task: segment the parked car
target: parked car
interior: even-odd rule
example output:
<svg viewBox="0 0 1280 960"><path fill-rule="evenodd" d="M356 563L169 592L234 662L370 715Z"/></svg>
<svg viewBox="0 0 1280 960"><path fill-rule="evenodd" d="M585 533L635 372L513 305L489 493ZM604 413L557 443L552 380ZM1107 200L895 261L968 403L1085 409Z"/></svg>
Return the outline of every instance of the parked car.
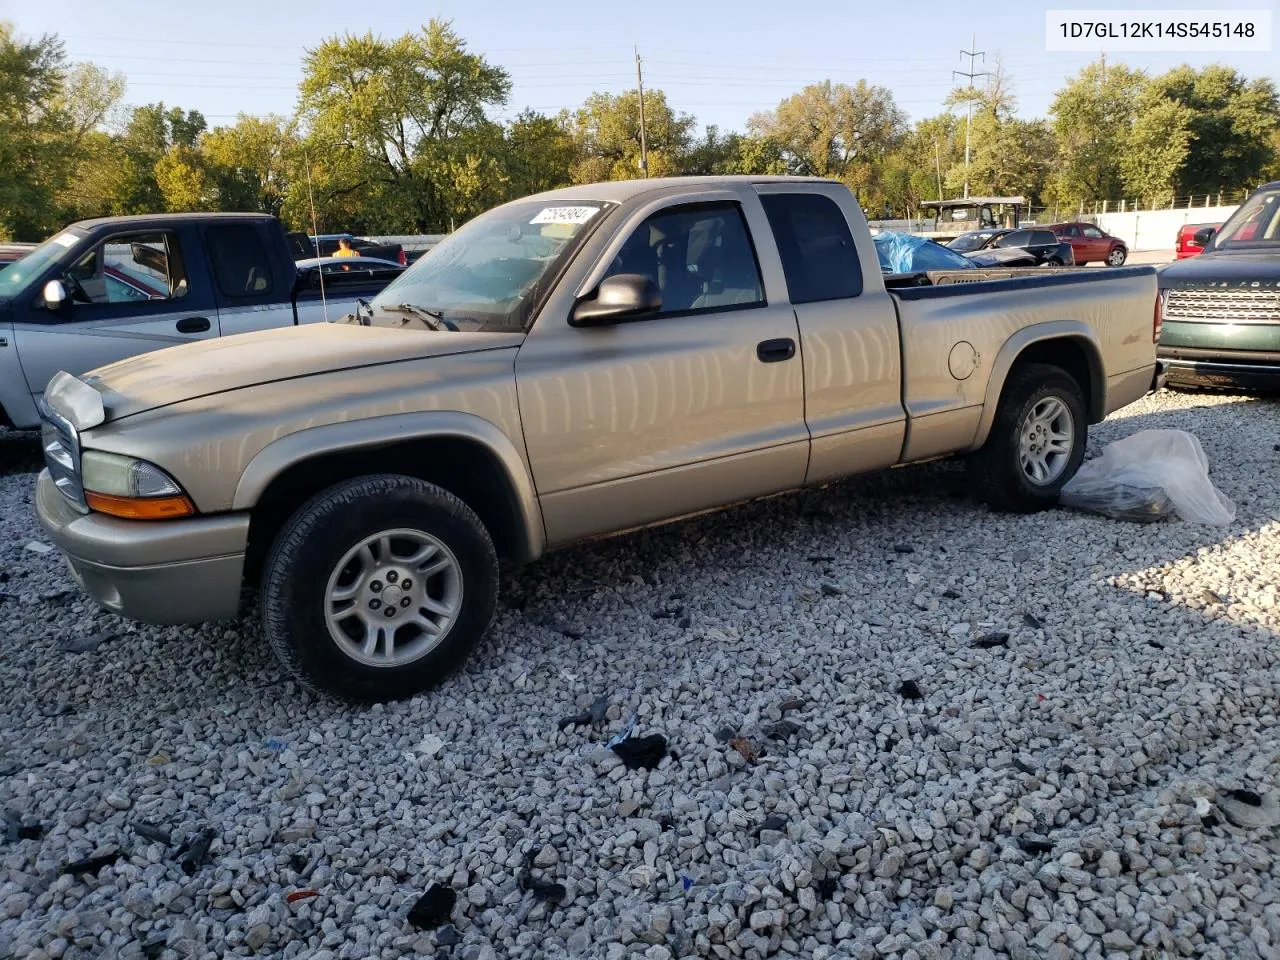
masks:
<svg viewBox="0 0 1280 960"><path fill-rule="evenodd" d="M1074 261L1078 265L1084 265L1090 262L1103 262L1109 266L1116 267L1123 265L1127 259L1128 252L1126 244L1118 238L1107 234L1094 225L1086 223L1058 223L1047 227L1056 237L1067 242L1072 248Z"/></svg>
<svg viewBox="0 0 1280 960"><path fill-rule="evenodd" d="M389 272L330 285L322 294L315 269L298 269L289 253L282 226L274 217L246 214L163 214L90 220L70 225L0 273L0 422L22 428L38 426L37 402L51 377L60 370L78 374L126 357L176 344L273 327L335 319L355 309L357 298L372 297L392 279Z"/></svg>
<svg viewBox="0 0 1280 960"><path fill-rule="evenodd" d="M990 254L996 251L1009 251L1008 255L996 253L993 260L1010 266L1031 265L1067 266L1074 264L1074 253L1070 244L1060 239L1047 229L998 229L973 231L951 240L947 245L950 249L980 261L983 254ZM1014 262L1021 260L1016 253L1020 250L1026 252L1028 263Z"/></svg>
<svg viewBox="0 0 1280 960"><path fill-rule="evenodd" d="M4 270L8 265L21 259L33 250L38 245L30 243L0 243L0 271Z"/></svg>
<svg viewBox="0 0 1280 960"><path fill-rule="evenodd" d="M90 596L122 616L164 624L228 618L241 611L242 588L258 586L264 635L288 670L314 686L353 698L379 700L411 695L436 684L465 659L492 621L498 590L498 557L524 563L561 546L893 465L964 454L975 493L999 508L1022 511L1051 507L1084 456L1088 426L1150 391L1155 371L1156 270L1143 266L1089 276L1036 270L1008 280L887 291L867 222L847 186L801 178L687 177L575 186L507 203L468 222L345 323L264 332L176 348L51 382L44 399L46 465L34 494L38 515Z"/></svg>
<svg viewBox="0 0 1280 960"><path fill-rule="evenodd" d="M1175 258L1179 260L1196 256L1203 252L1204 246L1196 239L1206 227L1216 230L1221 227L1222 223L1214 223L1210 224L1185 224L1179 228L1176 239Z"/></svg>
<svg viewBox="0 0 1280 960"><path fill-rule="evenodd" d="M1159 357L1168 370L1168 382L1175 385L1269 389L1280 388L1280 180L1260 186L1219 229L1204 225L1194 237L1204 250L1198 256L1167 265L1159 272L1165 321L1159 344Z"/></svg>
<svg viewBox="0 0 1280 960"><path fill-rule="evenodd" d="M296 266L300 271L319 269L327 282L344 283L378 279L388 283L397 276L404 272L406 267L395 261L371 257L346 258L330 256L296 261Z"/></svg>
<svg viewBox="0 0 1280 960"><path fill-rule="evenodd" d="M403 266L408 265L408 259L401 244L378 244L373 241L346 233L311 236L304 233L290 233L287 238L296 260L312 259L318 257L330 257L339 249L339 240L346 239L360 256L394 261Z"/></svg>

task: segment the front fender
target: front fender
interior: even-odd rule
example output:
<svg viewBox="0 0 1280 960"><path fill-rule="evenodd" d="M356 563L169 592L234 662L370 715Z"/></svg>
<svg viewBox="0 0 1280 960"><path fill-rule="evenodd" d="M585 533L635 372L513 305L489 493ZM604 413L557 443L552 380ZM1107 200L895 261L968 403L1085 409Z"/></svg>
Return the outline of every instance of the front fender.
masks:
<svg viewBox="0 0 1280 960"><path fill-rule="evenodd" d="M257 503L272 481L290 467L315 456L374 448L405 441L438 438L464 439L479 443L494 456L505 472L515 498L523 525L522 538L527 547L525 560L533 560L544 552L546 540L544 526L531 476L515 444L501 429L479 416L455 411L428 411L391 415L331 424L298 431L271 443L256 454L243 471L233 497L232 510L249 510Z"/></svg>
<svg viewBox="0 0 1280 960"><path fill-rule="evenodd" d="M976 450L985 443L997 412L999 402L1008 374L1020 355L1034 344L1052 340L1070 340L1082 347L1090 369L1090 396L1086 398L1092 410L1105 410L1106 383L1101 349L1094 331L1085 323L1075 320L1057 320L1022 328L1009 337L997 353L985 392L982 413L971 450Z"/></svg>

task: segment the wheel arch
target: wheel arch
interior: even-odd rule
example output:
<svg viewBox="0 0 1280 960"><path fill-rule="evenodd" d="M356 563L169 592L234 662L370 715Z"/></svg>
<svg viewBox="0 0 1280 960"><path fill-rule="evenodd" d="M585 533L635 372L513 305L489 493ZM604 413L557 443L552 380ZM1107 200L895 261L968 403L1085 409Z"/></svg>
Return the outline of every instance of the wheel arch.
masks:
<svg viewBox="0 0 1280 960"><path fill-rule="evenodd" d="M983 409L971 450L979 449L988 438L1005 385L1011 372L1020 364L1043 363L1061 368L1075 379L1084 395L1089 422L1096 423L1104 419L1106 406L1106 381L1100 346L1092 330L1081 321L1063 320L1039 324L1019 330L1005 342L997 354L984 396Z"/></svg>
<svg viewBox="0 0 1280 960"><path fill-rule="evenodd" d="M280 527L304 500L333 484L365 474L399 472L435 483L459 497L480 516L502 557L520 564L538 558L545 548L545 529L529 470L512 440L490 422L472 414L441 411L394 415L311 428L274 441L255 456L243 472L233 498L233 510L250 511L249 556L246 566L246 583L253 584L257 567Z"/></svg>

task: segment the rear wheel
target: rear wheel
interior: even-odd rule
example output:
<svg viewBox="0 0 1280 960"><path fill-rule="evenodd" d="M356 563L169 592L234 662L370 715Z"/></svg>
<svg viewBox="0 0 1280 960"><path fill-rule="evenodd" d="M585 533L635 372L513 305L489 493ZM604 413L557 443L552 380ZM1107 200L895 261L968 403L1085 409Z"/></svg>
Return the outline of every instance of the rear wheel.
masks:
<svg viewBox="0 0 1280 960"><path fill-rule="evenodd" d="M995 508L1017 512L1031 512L1056 505L1062 486L1074 475L1083 459L1087 436L1087 419L1082 391L1074 378L1056 366L1034 363L1016 367L1008 376L986 444L969 459L968 468L978 496Z"/></svg>
<svg viewBox="0 0 1280 960"><path fill-rule="evenodd" d="M1108 255L1106 261L1109 266L1114 267L1118 267L1123 265L1127 258L1127 251L1122 247L1115 247Z"/></svg>
<svg viewBox="0 0 1280 960"><path fill-rule="evenodd" d="M435 687L465 660L491 622L497 598L498 568L492 540L476 515L457 497L437 486L404 475L379 475L343 482L321 493L299 509L277 536L265 563L260 594L263 629L276 655L291 673L314 688L350 699L376 701L404 698Z"/></svg>

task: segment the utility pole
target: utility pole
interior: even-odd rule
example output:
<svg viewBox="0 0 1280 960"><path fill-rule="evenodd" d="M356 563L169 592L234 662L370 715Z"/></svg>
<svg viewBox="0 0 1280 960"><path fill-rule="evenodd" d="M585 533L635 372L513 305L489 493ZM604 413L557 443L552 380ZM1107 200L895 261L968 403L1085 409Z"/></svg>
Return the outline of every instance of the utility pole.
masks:
<svg viewBox="0 0 1280 960"><path fill-rule="evenodd" d="M968 51L962 50L961 56L968 56L970 61L968 72L956 70L952 71L953 80L957 75L968 79L966 103L965 172L963 195L965 199L969 197L970 137L974 86L974 80L979 77L991 76L988 71L977 72L973 70L975 58L981 58L985 64L985 52L973 50ZM976 32L971 37L971 46L976 47Z"/></svg>
<svg viewBox="0 0 1280 960"><path fill-rule="evenodd" d="M644 91L640 57L637 48L635 57L637 74L639 105L640 145L641 154L640 167L644 177L648 178L647 150L646 129L644 103Z"/></svg>

